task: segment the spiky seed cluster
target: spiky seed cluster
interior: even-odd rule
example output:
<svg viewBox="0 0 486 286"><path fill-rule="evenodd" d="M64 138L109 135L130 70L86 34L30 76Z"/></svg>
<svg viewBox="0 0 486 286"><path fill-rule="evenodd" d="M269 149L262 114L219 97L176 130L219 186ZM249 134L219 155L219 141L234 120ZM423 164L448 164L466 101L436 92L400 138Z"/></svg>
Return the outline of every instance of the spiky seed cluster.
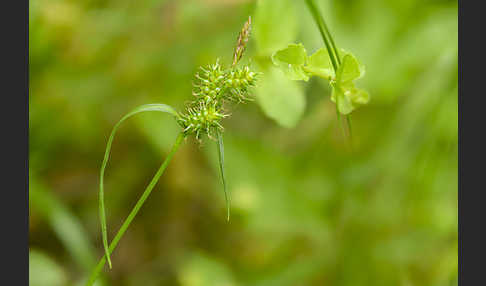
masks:
<svg viewBox="0 0 486 286"><path fill-rule="evenodd" d="M210 65L205 68L201 68L201 72L196 73L195 77L197 82L194 86L193 94L197 99L189 104L185 113L179 113L177 121L184 130L185 134L195 134L198 141L201 134L206 133L208 137L213 138L211 134L213 130L224 130L219 121L230 115L224 112L223 103L227 101L238 102L245 102L251 100L248 96L251 87L254 87L257 81L258 73L251 71L248 66L241 67L236 67L242 56L249 38L251 23L250 16L248 20L244 25L242 30L239 35L236 47L234 53L232 66L227 69L223 68L217 60L214 65Z"/></svg>
<svg viewBox="0 0 486 286"><path fill-rule="evenodd" d="M218 60L214 65L210 65L199 72L195 75L197 83L194 86L193 95L196 96L196 100L190 103L187 108L185 113L179 113L178 122L184 130L185 134L195 134L198 140L201 134L206 134L212 139L212 131L217 129L224 130L220 122L224 118L230 116L224 110L223 103L228 101L244 103L252 99L249 96L250 88L255 86L258 77L258 73L251 71L248 66L240 67L233 67L224 70Z"/></svg>
<svg viewBox="0 0 486 286"><path fill-rule="evenodd" d="M231 70L227 76L227 80L228 98L230 100L240 102L244 102L252 99L245 97L248 93L248 89L255 86L256 82L256 78L257 74L254 72L250 71L249 67L247 66L241 68L235 68Z"/></svg>
<svg viewBox="0 0 486 286"><path fill-rule="evenodd" d="M192 107L188 107L185 114L179 114L178 123L183 127L186 134L195 134L198 139L202 133L207 133L211 138L211 130L216 128L221 129L223 128L220 123L220 120L228 116L220 111L213 102L207 103L203 101L199 101L197 105Z"/></svg>
<svg viewBox="0 0 486 286"><path fill-rule="evenodd" d="M198 82L198 83L194 85L193 95L206 103L210 103L212 101L216 101L220 98L224 91L222 87L224 86L226 77L225 73L219 63L218 59L214 65L210 65L206 68L200 68L202 72L198 72L195 76Z"/></svg>

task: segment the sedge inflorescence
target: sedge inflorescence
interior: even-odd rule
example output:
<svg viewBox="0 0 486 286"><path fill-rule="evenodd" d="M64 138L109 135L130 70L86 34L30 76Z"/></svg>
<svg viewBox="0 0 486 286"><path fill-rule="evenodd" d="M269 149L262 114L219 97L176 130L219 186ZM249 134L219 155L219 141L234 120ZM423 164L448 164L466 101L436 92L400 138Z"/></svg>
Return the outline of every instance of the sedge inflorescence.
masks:
<svg viewBox="0 0 486 286"><path fill-rule="evenodd" d="M251 100L250 93L251 88L255 86L258 77L258 73L251 70L248 65L241 67L236 66L243 53L249 34L250 18L239 35L237 47L235 50L233 65L225 69L220 63L218 59L215 64L205 67L201 67L199 72L195 74L196 82L194 86L193 93L196 99L188 104L185 111L178 114L177 121L182 128L185 134L194 134L199 141L201 134L207 134L209 138L214 138L212 135L215 130L223 131L221 120L229 116L224 106L226 102L232 102L243 103Z"/></svg>
<svg viewBox="0 0 486 286"><path fill-rule="evenodd" d="M103 245L105 254L93 271L86 285L90 286L94 284L105 263L112 267L110 256L120 239L125 233L131 222L152 191L172 158L184 139L189 135L194 135L199 141L201 134L207 134L211 139L213 131L217 135L219 159L219 164L227 208L227 217L229 221L230 209L230 200L226 190L226 184L224 172L224 149L221 120L229 116L224 106L226 102L245 102L251 100L250 89L256 85L258 73L251 71L249 66L236 67L242 57L250 32L251 17L249 18L239 35L236 47L234 52L232 65L228 68L224 68L218 60L213 64L196 73L196 83L193 90L193 95L197 98L188 104L184 112L178 112L172 107L163 103L145 104L137 107L123 116L114 127L106 145L105 154L100 172L99 203L99 212ZM109 158L112 143L117 130L122 122L137 114L151 111L156 111L172 115L183 129L177 138L171 150L150 183L146 188L128 216L123 223L112 242L108 245L108 238L106 218L104 203L104 186L103 182L104 174Z"/></svg>

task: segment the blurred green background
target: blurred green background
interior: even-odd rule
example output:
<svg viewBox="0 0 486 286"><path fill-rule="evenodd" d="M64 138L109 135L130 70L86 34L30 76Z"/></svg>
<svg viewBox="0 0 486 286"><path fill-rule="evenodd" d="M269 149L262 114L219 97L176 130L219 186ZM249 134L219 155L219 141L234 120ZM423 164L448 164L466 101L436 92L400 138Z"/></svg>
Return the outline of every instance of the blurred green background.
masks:
<svg viewBox="0 0 486 286"><path fill-rule="evenodd" d="M357 83L370 92L371 102L353 113L353 148L341 132L327 82L315 78L306 83L289 81L271 65L270 54L290 43L303 42L309 53L324 45L303 0L246 0L31 0L30 5L29 43L30 61L30 162L30 285L81 285L103 252L98 215L98 175L108 135L121 116L138 105L148 103L167 103L180 110L191 97L193 77L199 66L213 63L217 58L229 65L238 33L249 15L253 17L252 35L244 60L264 73L255 92L256 102L232 107L232 117L224 120L227 182L232 198L232 218L227 224L215 142L206 139L201 146L191 138L182 146L112 256L114 269L105 271L99 285L179 285L183 286L284 285L457 285L457 83L457 1L432 0L369 0L317 1L339 47L353 52L366 67L366 76ZM115 139L105 179L109 235L111 239L169 150L180 128L168 115L147 112L125 122Z"/></svg>

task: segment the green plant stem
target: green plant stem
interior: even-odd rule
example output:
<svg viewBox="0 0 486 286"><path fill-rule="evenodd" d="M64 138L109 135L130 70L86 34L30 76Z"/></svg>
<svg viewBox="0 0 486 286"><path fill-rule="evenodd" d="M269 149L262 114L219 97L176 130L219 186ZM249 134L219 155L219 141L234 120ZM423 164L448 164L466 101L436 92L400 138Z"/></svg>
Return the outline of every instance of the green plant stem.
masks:
<svg viewBox="0 0 486 286"><path fill-rule="evenodd" d="M307 7L308 7L318 27L327 49L336 75L337 71L341 62L339 54L334 40L326 24L324 19L318 9L314 1L315 0L306 0ZM351 126L351 116L348 114L346 118L348 129L349 136L350 140L352 135ZM339 111L336 109L338 121L340 121Z"/></svg>
<svg viewBox="0 0 486 286"><path fill-rule="evenodd" d="M171 150L162 164L143 193L125 220L109 246L109 255L113 252L121 238L122 238L130 224L150 194L154 187L157 183L174 155L185 137L185 135L182 131L178 136ZM89 279L85 285L89 286L93 285L97 278L99 274L102 270L106 262L106 255L104 255L99 261L97 265L93 270L91 274Z"/></svg>
<svg viewBox="0 0 486 286"><path fill-rule="evenodd" d="M316 5L313 0L306 0L307 7L308 7L317 25L321 35L323 39L329 54L335 72L336 74L340 63L339 55L334 41L325 22Z"/></svg>
<svg viewBox="0 0 486 286"><path fill-rule="evenodd" d="M351 141L352 139L352 129L351 116L348 114L346 118L347 121L348 133Z"/></svg>

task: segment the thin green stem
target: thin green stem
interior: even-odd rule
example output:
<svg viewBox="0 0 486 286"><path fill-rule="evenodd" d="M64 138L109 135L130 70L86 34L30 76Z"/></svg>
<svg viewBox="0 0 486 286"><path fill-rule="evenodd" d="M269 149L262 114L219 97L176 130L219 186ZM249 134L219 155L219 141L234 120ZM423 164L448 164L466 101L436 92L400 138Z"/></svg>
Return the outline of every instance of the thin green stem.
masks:
<svg viewBox="0 0 486 286"><path fill-rule="evenodd" d="M306 0L307 7L308 7L317 25L321 35L323 39L329 54L335 72L336 74L340 63L339 55L334 41L325 22L316 5L313 0Z"/></svg>
<svg viewBox="0 0 486 286"><path fill-rule="evenodd" d="M308 7L317 25L321 35L323 39L329 54L335 73L336 75L338 69L341 64L340 56L338 51L334 40L330 32L322 15L316 5L314 0L306 0L307 7ZM349 132L350 141L351 139L351 116L346 114L346 118ZM339 111L337 110L337 118L339 122L340 120Z"/></svg>
<svg viewBox="0 0 486 286"><path fill-rule="evenodd" d="M341 63L341 62L340 58L339 53L334 40L332 36L329 31L329 30L321 14L319 14L320 16L321 21L325 31L330 41L336 57L338 64L338 68Z"/></svg>
<svg viewBox="0 0 486 286"><path fill-rule="evenodd" d="M174 155L180 146L182 142L186 135L182 131L178 136L171 150L162 164L143 193L130 213L123 223L119 230L110 244L108 251L110 255L113 252L121 238L122 238L130 224L137 214L139 210L142 206L150 194L168 165ZM97 265L93 270L91 274L89 279L85 285L89 286L93 285L104 266L106 262L106 255L103 255Z"/></svg>
<svg viewBox="0 0 486 286"><path fill-rule="evenodd" d="M349 114L346 116L348 131L348 133L351 141L352 139L352 129L351 116Z"/></svg>

